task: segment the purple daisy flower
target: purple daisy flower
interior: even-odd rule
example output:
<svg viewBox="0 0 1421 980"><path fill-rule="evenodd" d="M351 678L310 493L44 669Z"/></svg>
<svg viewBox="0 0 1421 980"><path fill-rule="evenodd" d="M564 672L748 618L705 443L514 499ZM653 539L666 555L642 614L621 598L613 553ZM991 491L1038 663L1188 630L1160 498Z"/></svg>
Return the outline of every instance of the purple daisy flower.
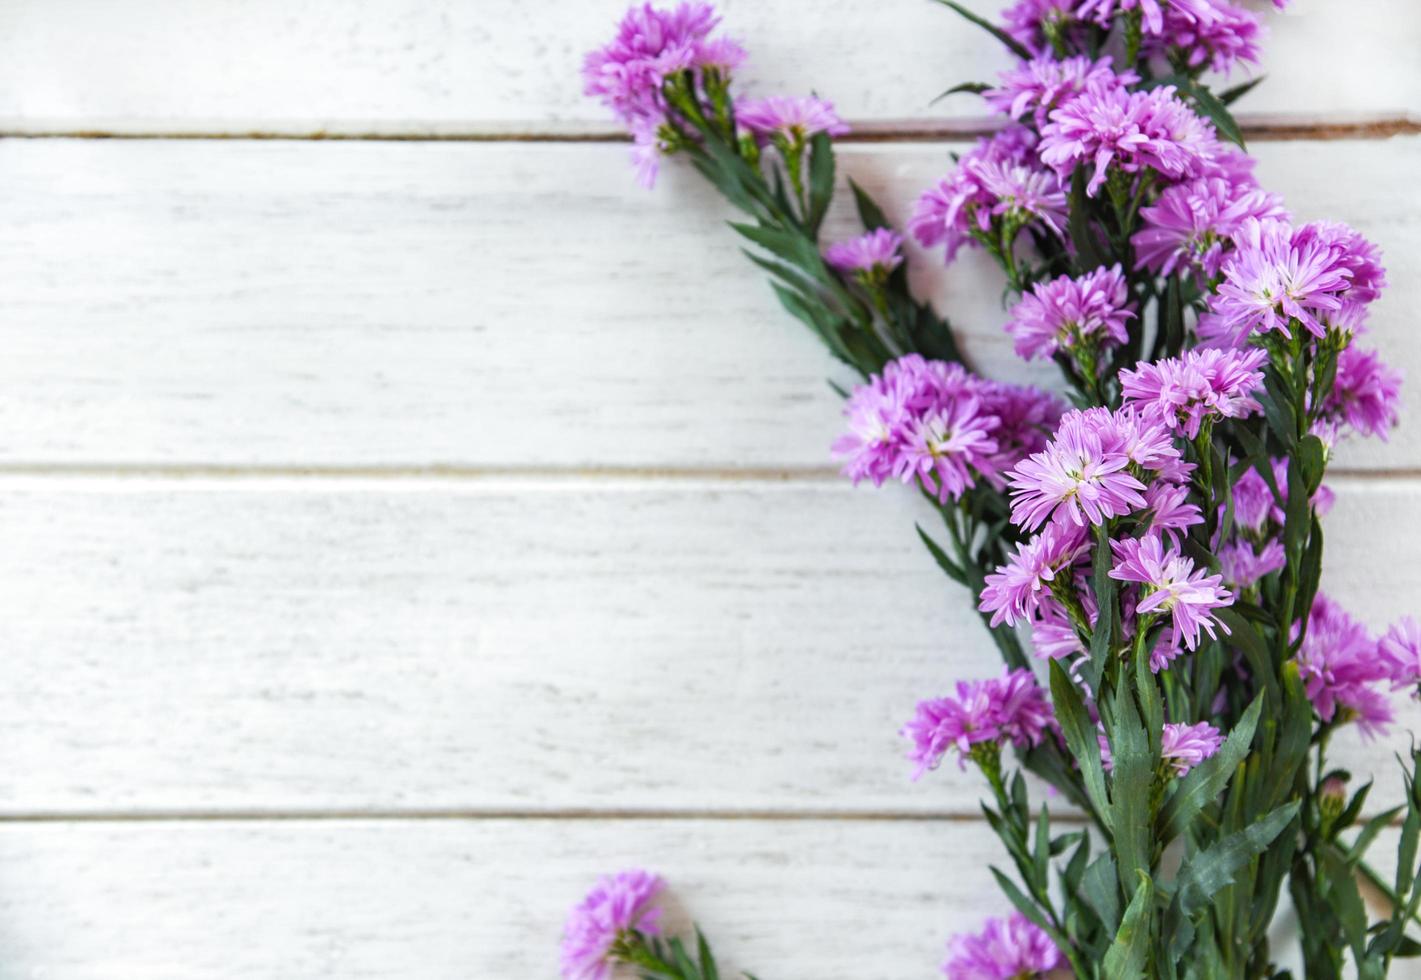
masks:
<svg viewBox="0 0 1421 980"><path fill-rule="evenodd" d="M1031 634L1034 654L1039 658L1057 660L1074 660L1086 655L1086 649L1063 607L1048 594L1041 596L1031 623ZM1097 615L1092 595L1088 589L1081 589L1080 594L1086 607L1089 620L1093 626Z"/></svg>
<svg viewBox="0 0 1421 980"><path fill-rule="evenodd" d="M1211 176L1166 188L1153 205L1140 209L1143 226L1131 239L1138 256L1137 266L1165 275L1173 274L1177 269L1191 268L1210 279L1218 274L1226 251L1232 248L1232 240L1247 219L1286 219L1288 215L1279 196L1254 187L1249 183Z"/></svg>
<svg viewBox="0 0 1421 980"><path fill-rule="evenodd" d="M1043 54L1052 48L1051 36L1069 36L1080 33L1073 13L1077 0L1018 0L1003 12L1005 31L1035 55Z"/></svg>
<svg viewBox="0 0 1421 980"><path fill-rule="evenodd" d="M1058 425L1064 409L1063 403L1055 395L1033 387L983 380L979 393L985 413L997 417L999 424L992 434L999 448L992 458L992 472L985 474L989 482L1001 489L1006 484L996 474L1008 471L1027 456L1045 448Z"/></svg>
<svg viewBox="0 0 1421 980"><path fill-rule="evenodd" d="M1245 418L1262 410L1251 394L1263 385L1262 365L1267 361L1267 354L1263 349L1225 350L1207 349L1188 350L1180 357L1142 364L1137 369L1122 371L1120 375L1124 402L1157 414L1168 427L1190 439L1196 438L1205 420L1223 418Z"/></svg>
<svg viewBox="0 0 1421 980"><path fill-rule="evenodd" d="M1094 197L1112 167L1131 174L1151 169L1173 180L1200 177L1219 146L1213 129L1176 95L1172 85L1130 93L1120 86L1096 85L1050 114L1050 123L1042 129L1039 158L1066 179L1080 165L1094 166L1086 192Z"/></svg>
<svg viewBox="0 0 1421 980"><path fill-rule="evenodd" d="M1322 721L1357 721L1364 736L1370 737L1381 732L1392 719L1392 713L1379 685L1393 682L1394 662L1379 653L1378 645L1365 628L1328 597L1318 594L1308 618L1307 630L1297 656L1297 661L1307 694Z"/></svg>
<svg viewBox="0 0 1421 980"><path fill-rule="evenodd" d="M1198 647L1201 629L1212 638L1217 636L1216 628L1228 633L1228 628L1212 616L1209 610L1231 606L1234 594L1222 587L1222 576L1196 571L1193 561L1173 548L1166 554L1161 537L1149 536L1143 539L1132 538L1111 542L1115 563L1108 576L1119 581L1139 583L1143 586L1136 610L1137 616L1158 611L1169 614L1176 633L1190 651Z"/></svg>
<svg viewBox="0 0 1421 980"><path fill-rule="evenodd" d="M1299 227L1295 236L1295 244L1299 246L1315 243L1330 250L1336 260L1349 273L1346 300L1366 305L1378 298L1387 284L1385 269L1381 261L1381 250L1351 227L1338 222L1313 222Z"/></svg>
<svg viewBox="0 0 1421 980"><path fill-rule="evenodd" d="M1145 32L1152 35L1159 35L1165 32L1165 12L1169 11L1192 22L1211 23L1221 15L1212 0L1082 0L1076 11L1076 15L1081 18L1093 17L1100 26L1109 27L1117 13L1139 10L1142 16L1142 26Z"/></svg>
<svg viewBox="0 0 1421 980"><path fill-rule="evenodd" d="M1189 501L1189 489L1186 485L1160 480L1152 483L1145 492L1144 496L1148 507L1148 520L1147 531L1154 535L1164 534L1174 546L1179 547L1180 533L1203 522L1203 513L1197 505Z"/></svg>
<svg viewBox="0 0 1421 980"><path fill-rule="evenodd" d="M1012 308L1005 329L1014 339L1015 353L1024 358L1049 357L1061 350L1069 351L1084 346L1103 348L1124 343L1128 338L1126 322L1136 316L1130 308L1128 287L1120 264L1108 268L1102 267L1078 278L1063 276L1049 282L1039 283Z"/></svg>
<svg viewBox="0 0 1421 980"><path fill-rule="evenodd" d="M1119 447L1119 434L1109 426L1110 413L1072 411L1063 416L1054 438L1043 451L1033 454L1013 468L1008 480L1012 492L1012 522L1025 530L1035 530L1053 516L1059 523L1100 524L1111 517L1120 516L1145 507L1144 485L1127 471L1132 459Z"/></svg>
<svg viewBox="0 0 1421 980"><path fill-rule="evenodd" d="M983 414L980 401L975 397L954 399L942 408L916 419L909 430L894 474L907 483L917 479L928 492L935 494L940 502L958 498L976 483L974 473L986 474L992 471L992 458L998 447L991 434L998 425L997 418Z"/></svg>
<svg viewBox="0 0 1421 980"><path fill-rule="evenodd" d="M630 870L603 877L581 902L571 910L563 932L561 973L564 980L606 980L610 977L615 947L633 933L658 934L660 910L653 904L665 887L661 877L639 870Z"/></svg>
<svg viewBox="0 0 1421 980"><path fill-rule="evenodd" d="M870 275L883 275L897 268L904 261L901 252L902 236L888 228L878 228L859 236L832 244L824 252L824 259L829 265L844 272L860 272Z"/></svg>
<svg viewBox="0 0 1421 980"><path fill-rule="evenodd" d="M1356 432L1386 440L1389 430L1399 423L1401 374L1382 363L1376 352L1350 345L1342 350L1338 357L1334 389L1325 406L1328 413L1343 421Z"/></svg>
<svg viewBox="0 0 1421 980"><path fill-rule="evenodd" d="M771 96L737 103L735 110L736 121L741 126L762 138L778 136L795 143L800 143L821 132L835 137L849 133L849 127L840 120L830 102L814 97Z"/></svg>
<svg viewBox="0 0 1421 980"><path fill-rule="evenodd" d="M1167 9L1164 14L1162 31L1142 49L1149 55L1175 55L1192 69L1206 66L1219 73L1227 74L1240 62L1255 65L1259 62L1264 31L1257 14L1219 0L1213 0L1212 7L1215 16L1211 19L1193 17L1177 8Z"/></svg>
<svg viewBox="0 0 1421 980"><path fill-rule="evenodd" d="M999 744L1009 741L1022 749L1039 744L1047 731L1054 729L1055 723L1049 700L1029 670L1009 671L1001 678L956 683L956 695L919 702L914 716L900 732L914 743L907 758L916 764L912 779L917 780L927 771L937 767L948 750L955 747L959 753L959 764L964 767L974 745L989 742Z"/></svg>
<svg viewBox="0 0 1421 980"><path fill-rule="evenodd" d="M1083 56L1058 60L1046 54L1023 62L999 75L1000 82L998 86L983 93L984 100L996 110L1018 121L1030 116L1039 129L1046 124L1048 113L1094 85L1129 85L1139 81L1139 76L1128 70L1117 75L1111 67L1111 59L1106 57L1096 60Z"/></svg>
<svg viewBox="0 0 1421 980"><path fill-rule="evenodd" d="M1279 570L1287 563L1281 542L1271 538L1259 547L1244 538L1224 544L1217 553L1220 562L1223 580L1240 589L1249 588L1267 575Z"/></svg>
<svg viewBox="0 0 1421 980"><path fill-rule="evenodd" d="M1282 221L1246 220L1235 238L1237 249L1226 258L1220 270L1224 278L1210 307L1219 319L1209 332L1216 337L1230 336L1237 345L1250 333L1277 330L1290 337L1289 319L1296 319L1312 334L1321 338L1327 331L1321 319L1341 309L1353 272L1332 245L1316 235L1296 233Z"/></svg>
<svg viewBox="0 0 1421 980"><path fill-rule="evenodd" d="M955 935L949 943L949 957L942 969L948 980L1032 980L1060 967L1065 959L1048 935L1018 911L1007 917L988 919L980 933Z"/></svg>
<svg viewBox="0 0 1421 980"><path fill-rule="evenodd" d="M1235 483L1232 490L1234 505L1234 521L1237 526L1248 529L1256 534L1262 532L1276 504L1272 492L1264 478L1254 468L1248 468Z"/></svg>
<svg viewBox="0 0 1421 980"><path fill-rule="evenodd" d="M1387 665L1394 687L1417 689L1413 696L1421 696L1421 650L1421 623L1408 616L1393 624L1379 642L1378 649L1380 655Z"/></svg>
<svg viewBox="0 0 1421 980"><path fill-rule="evenodd" d="M1222 745L1223 739L1218 729L1204 722L1200 722L1193 725L1166 723L1163 727L1161 741L1161 759L1172 766L1177 776L1183 777L1193 768L1214 755Z"/></svg>
<svg viewBox="0 0 1421 980"><path fill-rule="evenodd" d="M979 611L992 613L991 624L994 628L1004 622L1012 626L1032 615L1039 606L1043 596L1049 595L1050 584L1061 571L1068 571L1088 549L1088 541L1083 528L1050 524L1039 534L1019 546L1007 563L985 577L985 587L980 594Z"/></svg>

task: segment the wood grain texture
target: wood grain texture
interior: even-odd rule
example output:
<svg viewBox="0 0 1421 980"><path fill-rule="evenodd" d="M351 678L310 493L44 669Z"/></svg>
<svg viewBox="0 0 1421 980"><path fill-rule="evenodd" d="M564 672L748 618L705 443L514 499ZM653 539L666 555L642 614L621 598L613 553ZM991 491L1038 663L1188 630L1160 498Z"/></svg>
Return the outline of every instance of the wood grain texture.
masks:
<svg viewBox="0 0 1421 980"><path fill-rule="evenodd" d="M728 980L736 964L768 976L845 980L934 975L950 934L1010 908L994 891L987 865L1002 859L997 840L980 824L766 821L591 821L495 820L15 825L0 827L0 858L7 886L0 893L0 930L9 977L116 978L366 978L452 980L553 977L564 913L601 874L627 867L649 867L664 875L672 888L669 925L686 927L690 912L715 941Z"/></svg>
<svg viewBox="0 0 1421 980"><path fill-rule="evenodd" d="M99 0L53 4L7 0L0 8L6 28L0 51L0 128L6 131L93 131L129 133L568 133L611 130L605 111L582 96L578 70L583 52L609 38L626 0L585 0L548 7L511 0L349 0L336 6L309 0L194 3L166 0L133 7ZM1008 59L996 42L946 9L923 0L865 4L844 0L724 0L725 26L751 50L741 90L761 94L818 91L852 120L930 120L982 115L980 103L966 96L929 104L942 89L965 80L992 80ZM1272 31L1262 69L1270 79L1245 102L1246 111L1321 120L1349 114L1398 115L1421 108L1421 74L1414 71L1414 52L1421 43L1421 12L1411 0L1369 0L1365 3L1298 0L1287 14L1266 13ZM1007 5L1003 0L982 0L971 6L991 17Z"/></svg>
<svg viewBox="0 0 1421 980"><path fill-rule="evenodd" d="M824 468L840 422L838 400L823 381L835 368L816 340L782 310L724 222L732 214L688 170L674 165L652 195L633 186L621 146L349 143L43 141L1 142L0 317L0 465L553 468L639 467L733 470ZM1412 378L1421 378L1421 342L1408 312L1421 306L1421 281L1406 272L1421 263L1421 206L1411 188L1421 157L1421 136L1377 142L1259 144L1260 176L1287 196L1300 217L1348 220L1380 243L1393 270L1393 287L1378 305L1371 341ZM1054 383L1055 369L1018 362L1001 327L1000 276L978 252L945 269L939 256L914 251L916 288L953 317L970 357L991 376ZM900 221L916 195L947 168L949 145L849 146L842 168L872 189ZM1347 446L1338 465L1369 470L1421 467L1421 426L1407 425L1389 442ZM840 208L828 234L844 235L856 226Z"/></svg>
<svg viewBox="0 0 1421 980"><path fill-rule="evenodd" d="M0 575L17 615L0 620L10 679L0 690L0 813L188 812L652 812L977 813L978 779L951 764L912 784L897 731L918 700L1001 668L962 591L939 574L912 535L911 521L932 519L907 490L857 491L836 482L599 481L594 492L581 481L7 480L0 487ZM1414 608L1421 586L1413 524L1421 483L1343 480L1328 526L1328 587L1374 627ZM1391 751L1405 736L1368 747L1346 732L1336 739L1339 764L1379 773L1378 809L1398 793Z"/></svg>

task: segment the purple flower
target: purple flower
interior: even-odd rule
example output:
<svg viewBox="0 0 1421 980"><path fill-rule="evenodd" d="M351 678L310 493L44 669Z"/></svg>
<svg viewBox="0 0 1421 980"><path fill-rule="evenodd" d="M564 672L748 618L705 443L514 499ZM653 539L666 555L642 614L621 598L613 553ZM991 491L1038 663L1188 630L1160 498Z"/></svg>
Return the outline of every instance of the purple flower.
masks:
<svg viewBox="0 0 1421 980"><path fill-rule="evenodd" d="M1203 514L1197 505L1189 501L1189 487L1160 480L1150 484L1144 495L1149 513L1147 531L1151 534L1164 534L1177 548L1180 538L1179 533L1203 522Z"/></svg>
<svg viewBox="0 0 1421 980"><path fill-rule="evenodd" d="M1334 222L1313 222L1298 228L1295 241L1304 244L1315 243L1330 250L1336 260L1349 274L1347 301L1363 304L1374 302L1388 283L1379 248L1349 226Z"/></svg>
<svg viewBox="0 0 1421 980"><path fill-rule="evenodd" d="M1019 229L1035 222L1059 235L1064 224L1066 199L1057 177L1034 166L1034 134L1022 126L1013 126L983 140L959 159L957 169L923 194L917 202L909 222L909 230L925 248L945 243L947 261L951 261L963 244L979 244L976 236L991 231L994 219L1008 220Z"/></svg>
<svg viewBox="0 0 1421 980"><path fill-rule="evenodd" d="M1048 113L1093 85L1132 84L1140 80L1134 72L1126 71L1117 75L1111 67L1111 59L1107 57L1096 60L1082 56L1060 60L1044 55L1020 63L1014 68L1001 73L999 86L983 93L984 100L996 110L1018 121L1030 115L1039 129L1046 124Z"/></svg>
<svg viewBox="0 0 1421 980"><path fill-rule="evenodd" d="M1115 563L1108 576L1119 581L1140 583L1143 587L1136 609L1137 616L1157 612L1169 614L1176 634L1190 651L1197 648L1202 630L1215 638L1217 628L1229 633L1228 628L1212 616L1210 610L1231 606L1234 594L1222 587L1222 577L1195 570L1193 561L1173 548L1166 554L1161 538L1150 535L1143 539L1130 538L1111 542Z"/></svg>
<svg viewBox="0 0 1421 980"><path fill-rule="evenodd" d="M1421 682L1421 623L1408 616L1393 624L1379 642L1378 652L1386 664L1395 688L1416 688ZM1417 690L1416 695L1421 697L1421 690Z"/></svg>
<svg viewBox="0 0 1421 980"><path fill-rule="evenodd" d="M1083 19L1091 15L1101 27L1109 27L1116 13L1141 10L1143 31L1152 35L1159 35L1165 32L1165 12L1169 11L1192 22L1210 23L1221 15L1211 0L1082 0L1075 14Z"/></svg>
<svg viewBox="0 0 1421 980"><path fill-rule="evenodd" d="M1033 980L1061 966L1064 960L1062 955L1048 935L1019 912L1014 912L1009 917L988 919L980 933L955 935L949 943L949 957L942 968L948 980Z"/></svg>
<svg viewBox="0 0 1421 980"><path fill-rule="evenodd" d="M1032 615L1040 604L1043 595L1049 595L1050 584L1063 569L1069 576L1071 567L1089 549L1083 528L1050 524L1041 533L1019 546L1008 562L986 577L979 605L980 611L992 613L991 626L995 627L1004 622L1012 626Z"/></svg>
<svg viewBox="0 0 1421 980"><path fill-rule="evenodd" d="M1053 515L1058 522L1079 525L1104 523L1110 517L1120 516L1145 507L1144 485L1127 471L1131 460L1108 411L1072 411L1063 416L1054 438L1043 451L1031 455L1013 469L1007 481L1012 489L1012 522L1025 530L1035 530Z"/></svg>
<svg viewBox="0 0 1421 980"><path fill-rule="evenodd" d="M1386 440L1389 430L1399 423L1401 375L1381 362L1376 352L1349 345L1339 353L1333 391L1325 406L1329 414L1343 421L1358 433L1377 437Z"/></svg>
<svg viewBox="0 0 1421 980"><path fill-rule="evenodd" d="M1214 337L1230 336L1237 345L1250 333L1277 330L1290 337L1289 321L1294 318L1318 338L1326 334L1324 318L1341 310L1353 271L1333 246L1315 234L1296 232L1281 221L1246 219L1235 239L1237 249L1224 260L1221 270L1224 278L1210 306L1219 321L1208 330Z"/></svg>
<svg viewBox="0 0 1421 980"><path fill-rule="evenodd" d="M1011 742L1019 748L1034 746L1056 725L1049 701L1029 670L1007 671L1002 678L957 683L956 695L919 702L914 716L900 732L914 743L907 758L917 764L912 777L915 781L929 770L937 767L948 750L955 746L960 754L959 764L965 767L966 758L976 744Z"/></svg>
<svg viewBox="0 0 1421 980"><path fill-rule="evenodd" d="M1262 532L1276 504L1272 491L1265 480L1254 468L1250 467L1235 483L1233 488L1234 514L1235 523L1256 533Z"/></svg>
<svg viewBox="0 0 1421 980"><path fill-rule="evenodd" d="M1086 192L1094 197L1112 167L1131 175L1149 169L1175 180L1200 176L1218 148L1213 128L1176 96L1172 85L1129 93L1121 86L1096 85L1050 114L1050 123L1042 129L1039 152L1042 162L1054 168L1065 179L1080 165L1094 166Z"/></svg>
<svg viewBox="0 0 1421 980"><path fill-rule="evenodd" d="M1063 276L1052 281L1038 284L1013 307L1005 329L1014 339L1015 352L1023 358L1048 357L1063 349L1068 351L1081 346L1107 347L1123 343L1128 339L1126 323L1136 315L1130 308L1128 288L1120 264L1108 268L1102 267L1078 278Z"/></svg>
<svg viewBox="0 0 1421 980"><path fill-rule="evenodd" d="M793 143L800 143L812 136L822 132L834 137L849 133L849 127L840 120L830 102L814 97L769 96L765 98L740 102L735 107L736 120L739 125L760 137L779 136Z"/></svg>
<svg viewBox="0 0 1421 980"><path fill-rule="evenodd" d="M1267 354L1263 349L1223 350L1206 348L1186 351L1182 356L1139 365L1138 369L1121 371L1123 401L1146 411L1157 413L1169 428L1191 439L1197 436L1205 420L1223 418L1244 418L1262 410L1251 394L1263 385L1261 366L1267 361Z"/></svg>
<svg viewBox="0 0 1421 980"><path fill-rule="evenodd" d="M992 472L984 474L993 485L1000 487L1006 485L994 473L1006 472L1032 453L1041 451L1048 443L1050 435L1057 427L1064 409L1062 402L1054 395L1033 387L983 380L979 393L984 412L996 417L1000 423L992 433L998 448L991 460Z"/></svg>
<svg viewBox="0 0 1421 980"><path fill-rule="evenodd" d="M1239 588L1247 588L1255 584L1265 576L1283 568L1286 562L1284 550L1280 541L1271 539L1262 544L1261 550L1248 540L1240 539L1224 544L1217 552L1221 567L1223 580Z"/></svg>
<svg viewBox="0 0 1421 980"><path fill-rule="evenodd" d="M1003 12L1006 32L1034 54L1042 54L1052 47L1051 37L1077 33L1072 30L1074 18L1073 9L1078 0L1018 0Z"/></svg>
<svg viewBox="0 0 1421 980"><path fill-rule="evenodd" d="M980 477L998 481L996 432L1001 422L989 406L1001 400L996 387L970 374L959 365L927 360L914 353L887 364L883 372L855 390L844 411L849 420L849 433L834 442L833 452L846 463L844 471L855 483L868 478L878 486L891 477L910 482L915 479L942 500L960 495Z"/></svg>
<svg viewBox="0 0 1421 980"><path fill-rule="evenodd" d="M658 935L660 910L653 904L665 887L661 877L639 870L630 870L603 877L581 902L571 910L563 932L561 973L564 980L607 980L610 976L616 946L634 932Z"/></svg>
<svg viewBox="0 0 1421 980"><path fill-rule="evenodd" d="M1138 266L1165 275L1173 274L1177 269L1193 268L1209 279L1218 274L1226 251L1232 248L1232 240L1247 219L1286 219L1288 215L1279 196L1259 189L1249 183L1211 175L1167 188L1153 205L1141 208L1142 229L1130 239L1137 252Z"/></svg>
<svg viewBox="0 0 1421 980"><path fill-rule="evenodd" d="M824 259L829 265L844 272L860 272L871 275L882 275L896 269L903 261L900 249L903 241L901 235L887 228L878 228L859 236L832 244L824 252Z"/></svg>
<svg viewBox="0 0 1421 980"><path fill-rule="evenodd" d="M1379 654L1378 645L1365 628L1326 596L1318 594L1308 618L1307 629L1297 656L1297 661L1307 694L1323 722L1357 720L1363 735L1370 736L1381 731L1392 719L1391 710L1378 685L1393 681L1394 662Z"/></svg>
<svg viewBox="0 0 1421 980"><path fill-rule="evenodd" d="M1167 723L1163 726L1161 742L1162 761L1172 765L1177 775L1183 777L1194 767L1215 754L1222 744L1223 739L1218 730L1204 721L1191 725Z"/></svg>
<svg viewBox="0 0 1421 980"><path fill-rule="evenodd" d="M1213 0L1212 6L1215 17L1209 19L1197 18L1174 8L1165 11L1162 32L1145 44L1143 50L1148 54L1174 54L1192 69L1207 66L1216 72L1228 73L1239 63L1257 64L1260 56L1260 43L1264 32L1258 16L1247 10L1217 0Z"/></svg>

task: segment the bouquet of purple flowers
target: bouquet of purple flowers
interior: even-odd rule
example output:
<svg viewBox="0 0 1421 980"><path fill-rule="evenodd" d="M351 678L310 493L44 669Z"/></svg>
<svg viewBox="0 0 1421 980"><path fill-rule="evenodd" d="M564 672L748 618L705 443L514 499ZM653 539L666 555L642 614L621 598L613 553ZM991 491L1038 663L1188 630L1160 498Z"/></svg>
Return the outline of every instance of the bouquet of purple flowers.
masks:
<svg viewBox="0 0 1421 980"><path fill-rule="evenodd" d="M1215 93L1203 77L1258 59L1259 16L1224 0L1019 0L993 25L952 0L938 0L996 37L1019 61L993 84L969 83L950 90L979 94L1001 122L918 200L906 230L924 247L984 249L1006 277L1006 328L1020 357L1055 361L1066 397L979 376L965 363L947 320L910 293L901 235L864 190L850 183L865 233L825 246L819 234L836 185L833 139L847 131L829 103L814 97L738 98L731 81L745 49L716 32L718 18L706 2L630 9L611 43L587 56L584 82L630 129L636 174L650 185L664 157L683 156L747 218L735 225L785 308L863 379L846 397L846 432L832 447L851 480L915 485L941 516L941 529L917 531L943 573L970 591L1005 669L920 703L903 730L916 779L951 755L981 771L991 796L983 808L1016 872L992 871L1016 913L953 941L945 972L953 980L1008 980L1064 969L1097 978L1282 977L1267 935L1285 891L1298 919L1306 977L1384 977L1394 958L1421 954L1409 931L1421 906L1421 800L1412 753L1400 806L1363 817L1368 790L1328 764L1329 736L1347 724L1371 734L1391 722L1389 695L1421 682L1421 626L1405 618L1378 639L1319 591L1328 462L1339 439L1384 435L1397 421L1400 378L1361 343L1370 307L1386 284L1377 248L1345 224L1293 224L1282 199L1259 186L1230 107L1253 83ZM662 882L641 871L604 879L572 914L564 943L564 976L604 979L619 962L645 977L714 980L718 972L708 944L661 936L654 903ZM1062 833L1032 800L1026 772L1084 815ZM1383 827L1401 819L1395 874L1382 877L1366 852ZM1358 880L1383 892L1392 911L1372 922Z"/></svg>

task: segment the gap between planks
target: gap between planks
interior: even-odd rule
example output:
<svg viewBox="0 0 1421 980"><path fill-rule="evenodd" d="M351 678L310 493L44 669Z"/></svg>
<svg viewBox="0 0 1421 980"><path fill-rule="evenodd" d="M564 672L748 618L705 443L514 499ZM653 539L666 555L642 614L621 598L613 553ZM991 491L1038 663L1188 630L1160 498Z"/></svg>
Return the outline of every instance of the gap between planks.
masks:
<svg viewBox="0 0 1421 980"><path fill-rule="evenodd" d="M491 129L463 128L459 125L364 123L338 128L299 123L283 128L265 128L259 124L228 123L226 128L167 129L128 123L75 128L63 125L0 120L0 138L26 139L207 140L257 140L384 142L601 143L630 141L623 131L607 126L576 123L502 126ZM1421 134L1421 116L1407 112L1372 116L1353 115L1321 119L1268 115L1238 117L1246 137L1259 141L1381 140L1397 136ZM887 120L850 122L851 132L838 140L843 143L901 143L959 141L989 135L1002 127L988 117L957 120Z"/></svg>

